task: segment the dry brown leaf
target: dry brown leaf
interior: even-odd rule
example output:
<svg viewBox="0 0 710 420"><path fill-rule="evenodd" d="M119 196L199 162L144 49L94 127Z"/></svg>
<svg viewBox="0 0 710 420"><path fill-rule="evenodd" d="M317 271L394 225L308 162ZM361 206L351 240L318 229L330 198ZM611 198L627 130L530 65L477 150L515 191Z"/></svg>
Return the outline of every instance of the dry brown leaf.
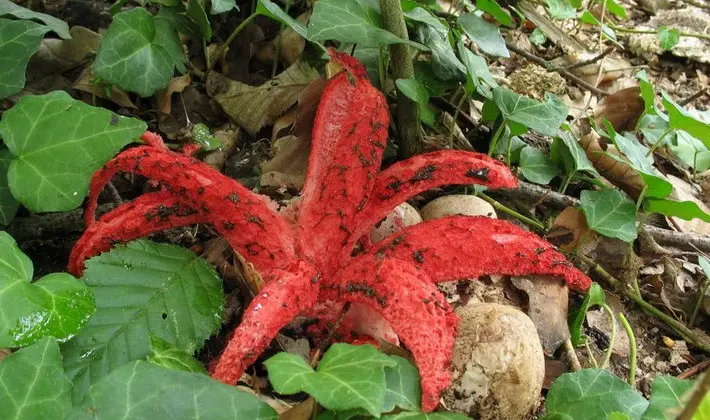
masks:
<svg viewBox="0 0 710 420"><path fill-rule="evenodd" d="M280 43L280 59L287 65L291 65L297 61L301 56L305 48L306 40L300 35L294 31L291 27L287 26L282 31L278 38L274 41ZM310 18L311 12L309 11L298 16L296 20L305 25Z"/></svg>
<svg viewBox="0 0 710 420"><path fill-rule="evenodd" d="M710 214L710 209L696 196L696 192L692 185L686 181L672 175L667 175L667 179L673 186L673 191L669 198L679 201L691 201L697 204L701 210ZM692 232L703 235L710 235L710 224L702 220L697 218L687 221L677 217L669 217L670 222L682 232Z"/></svg>
<svg viewBox="0 0 710 420"><path fill-rule="evenodd" d="M298 113L297 110L291 110L277 119L274 123L272 129L272 134L271 138L272 144L278 139L284 137L292 133L292 128L296 121Z"/></svg>
<svg viewBox="0 0 710 420"><path fill-rule="evenodd" d="M543 347L545 354L551 356L564 341L570 337L569 327L567 322L568 302L568 289L566 285L554 276L528 276L524 277L512 277L511 282L517 288L524 291L528 295L529 301L528 315L535 325Z"/></svg>
<svg viewBox="0 0 710 420"><path fill-rule="evenodd" d="M313 412L316 406L315 401L313 397L309 397L309 398L302 402L294 406L290 409L284 412L280 413L279 420L308 420L312 418Z"/></svg>
<svg viewBox="0 0 710 420"><path fill-rule="evenodd" d="M620 90L608 96L598 103L593 112L596 123L601 126L604 120L608 120L617 132L630 131L634 131L638 121L645 109L645 104L643 99L640 95L640 88L637 86L632 87Z"/></svg>
<svg viewBox="0 0 710 420"><path fill-rule="evenodd" d="M138 108L134 105L126 92L114 85L113 85L109 96L103 87L93 82L95 78L90 68L87 67L80 75L73 86L74 89L89 93L101 98L107 99L122 107L135 109Z"/></svg>
<svg viewBox="0 0 710 420"><path fill-rule="evenodd" d="M204 157L203 161L219 171L221 171L225 164L228 157L236 151L241 137L241 129L237 126L233 126L232 124L228 124L217 129L212 134L221 141L222 146L215 150L211 151Z"/></svg>
<svg viewBox="0 0 710 420"><path fill-rule="evenodd" d="M190 74L185 74L185 75L172 78L169 84L163 89L159 90L156 94L159 111L164 114L170 114L172 109L171 105L172 94L183 92L186 87L189 86L192 81Z"/></svg>
<svg viewBox="0 0 710 420"><path fill-rule="evenodd" d="M585 151L585 153L597 171L610 182L624 191L632 197L638 197L641 191L645 188L645 184L639 173L626 163L607 155L606 153L612 154L621 157L623 160L623 155L611 144L603 144L600 136L596 132L592 131L581 137L580 144Z"/></svg>
<svg viewBox="0 0 710 420"><path fill-rule="evenodd" d="M70 29L71 39L66 39L47 38L42 41L38 50L32 57L28 66L28 80L33 80L52 73L60 73L72 68L79 64L88 57L89 54L96 52L101 39L101 35L87 28L80 26L75 26Z"/></svg>
<svg viewBox="0 0 710 420"><path fill-rule="evenodd" d="M587 323L590 328L594 328L603 333L607 338L611 338L611 330L612 326L610 318L608 314L605 310L599 309L597 310L591 310L587 313L586 318ZM617 317L616 322L616 336L612 352L623 357L628 357L630 352L630 344L628 335ZM624 308L615 295L611 293L605 292L605 300L611 308L612 312L617 313L622 313Z"/></svg>
<svg viewBox="0 0 710 420"><path fill-rule="evenodd" d="M545 238L558 247L565 251L570 252L580 249L580 252L585 253L584 248L594 243L598 235L588 227L584 213L580 209L572 207L568 207L560 213L553 222L550 230Z"/></svg>
<svg viewBox="0 0 710 420"><path fill-rule="evenodd" d="M227 114L251 135L255 135L264 126L271 123L297 102L301 94L311 81L319 76L317 71L305 63L298 61L276 77L259 86L252 86L229 79L215 72L210 73L207 80L207 91L220 105Z"/></svg>

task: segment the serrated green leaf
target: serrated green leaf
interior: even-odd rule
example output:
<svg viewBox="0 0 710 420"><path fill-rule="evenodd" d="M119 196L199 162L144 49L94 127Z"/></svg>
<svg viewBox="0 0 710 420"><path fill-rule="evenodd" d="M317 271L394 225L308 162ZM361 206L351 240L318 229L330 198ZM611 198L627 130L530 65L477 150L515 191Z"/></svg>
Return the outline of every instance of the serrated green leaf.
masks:
<svg viewBox="0 0 710 420"><path fill-rule="evenodd" d="M97 313L79 334L63 346L64 362L67 373L74 382L73 399L76 404L81 401L91 385L125 363L146 357L149 352L149 336L155 335L171 343L184 352L193 353L220 326L224 307L224 298L221 281L211 266L192 252L179 247L138 240L91 259L87 263L83 280L95 294Z"/></svg>
<svg viewBox="0 0 710 420"><path fill-rule="evenodd" d="M413 21L423 23L431 27L435 30L438 35L445 40L448 36L449 28L441 19L435 16L425 9L421 7L417 7L402 13L406 18Z"/></svg>
<svg viewBox="0 0 710 420"><path fill-rule="evenodd" d="M0 0L0 17L11 16L20 19L39 20L51 30L58 34L63 39L70 39L71 37L67 23L59 19L47 14L35 12L29 9L20 6L8 0Z"/></svg>
<svg viewBox="0 0 710 420"><path fill-rule="evenodd" d="M651 386L651 396L649 406L642 416L642 420L663 420L676 417L684 405L683 397L687 393L692 390L695 381L678 379L672 376L663 375L655 378Z"/></svg>
<svg viewBox="0 0 710 420"><path fill-rule="evenodd" d="M531 182L546 185L560 172L554 162L537 149L528 146L522 149L520 156L520 161L519 166L524 177Z"/></svg>
<svg viewBox="0 0 710 420"><path fill-rule="evenodd" d="M115 370L91 387L86 399L72 410L69 417L73 420L89 419L93 420L136 419L169 419L173 420L204 419L230 419L278 420L278 415L273 409L253 395L212 379L202 374L167 369L144 361L134 361Z"/></svg>
<svg viewBox="0 0 710 420"><path fill-rule="evenodd" d="M166 20L153 18L144 8L136 8L116 14L101 41L93 67L93 71L95 75L128 91L137 93L143 97L151 96L156 90L166 87L173 75L176 67L180 70L184 70L185 57L179 40L175 31Z"/></svg>
<svg viewBox="0 0 710 420"><path fill-rule="evenodd" d="M530 42L534 45L538 45L538 46L542 45L547 41L547 37L543 31L538 28L535 28L529 37Z"/></svg>
<svg viewBox="0 0 710 420"><path fill-rule="evenodd" d="M463 80L466 73L466 69L454 52L448 38L441 38L432 27L424 25L418 28L418 34L420 42L431 49L432 59L432 68L437 77L444 81L459 80Z"/></svg>
<svg viewBox="0 0 710 420"><path fill-rule="evenodd" d="M0 348L25 346L49 336L62 340L69 339L81 329L94 312L95 308L92 293L87 287L69 274L59 273L50 274L32 283L33 265L29 258L21 252L13 238L6 232L0 230L0 309Z"/></svg>
<svg viewBox="0 0 710 420"><path fill-rule="evenodd" d="M680 39L680 33L677 29L671 28L667 26L662 26L657 29L657 33L659 41L661 48L665 51L669 51L679 43Z"/></svg>
<svg viewBox="0 0 710 420"><path fill-rule="evenodd" d="M582 344L583 333L582 332L582 326L589 309L595 306L601 305L605 303L605 295L603 290L595 281L591 286L580 305L568 313L568 322L570 331L571 341L574 346L578 346Z"/></svg>
<svg viewBox="0 0 710 420"><path fill-rule="evenodd" d="M286 353L280 353L264 362L269 374L269 378L276 391L283 394L292 394L298 392L306 392L315 398L318 403L330 410L340 411L361 408L374 416L379 416L385 401L385 390L386 386L384 368L388 366L393 367L398 363L370 345L355 346L336 342L326 353L315 371L299 356Z"/></svg>
<svg viewBox="0 0 710 420"><path fill-rule="evenodd" d="M292 29L298 34L307 39L308 39L306 26L290 16L276 4L269 0L258 0L257 7L255 13L265 16L289 26Z"/></svg>
<svg viewBox="0 0 710 420"><path fill-rule="evenodd" d="M694 137L702 141L707 148L710 148L710 124L707 123L695 117L674 101L664 92L662 92L662 98L663 104L668 114L670 127L677 130L682 130Z"/></svg>
<svg viewBox="0 0 710 420"><path fill-rule="evenodd" d="M30 21L18 21L0 18L0 100L19 92L24 88L26 67L31 56L37 51L44 36L50 30L46 26Z"/></svg>
<svg viewBox="0 0 710 420"><path fill-rule="evenodd" d="M367 46L379 46L392 44L405 43L420 49L427 49L420 44L402 39L382 28L381 17L373 15L372 10L366 10L358 2L337 0L320 0L315 3L308 27L306 38L312 41L322 41L333 40Z"/></svg>
<svg viewBox="0 0 710 420"><path fill-rule="evenodd" d="M13 220L20 204L11 193L8 183L7 176L12 157L11 153L6 148L1 148L0 151L0 226L7 225Z"/></svg>
<svg viewBox="0 0 710 420"><path fill-rule="evenodd" d="M576 372L562 375L552 384L548 392L545 404L548 413L543 419L566 418L578 420L595 420L606 417L609 413L618 412L627 414L633 418L639 418L649 405L644 397L625 382L604 369L583 369Z"/></svg>
<svg viewBox="0 0 710 420"><path fill-rule="evenodd" d="M710 222L710 215L704 211L693 201L677 201L665 199L661 199L647 198L643 204L645 211L649 213L659 213L671 217L678 217L685 220L700 219L706 222Z"/></svg>
<svg viewBox="0 0 710 420"><path fill-rule="evenodd" d="M565 0L546 0L549 12L551 17L555 19L574 19L577 13L576 9Z"/></svg>
<svg viewBox="0 0 710 420"><path fill-rule="evenodd" d="M416 411L420 409L421 405L421 394L420 377L416 366L406 359L398 356L389 356L396 362L396 366L389 366L385 368L386 386L386 393L383 407L380 412L391 412L397 407L405 410Z"/></svg>
<svg viewBox="0 0 710 420"><path fill-rule="evenodd" d="M458 20L459 25L470 39L484 52L491 55L501 57L509 57L510 55L499 29L497 26L488 22L473 13L461 15Z"/></svg>
<svg viewBox="0 0 710 420"><path fill-rule="evenodd" d="M626 242L630 242L636 239L637 235L636 224L636 205L624 194L619 190L610 188L599 191L583 190L580 195L581 207L585 215L589 228L605 236L619 239Z"/></svg>
<svg viewBox="0 0 710 420"><path fill-rule="evenodd" d="M96 108L74 99L64 91L55 91L46 95L22 97L14 107L4 113L0 125L0 134L13 157L8 174L8 182L13 195L24 205L35 212L64 211L75 209L84 201L92 174L107 162L123 147L138 138L146 130L146 124L139 120L120 116L103 108Z"/></svg>
<svg viewBox="0 0 710 420"><path fill-rule="evenodd" d="M495 18L500 24L512 27L514 25L513 20L509 13L505 10L494 0L476 0L476 8L489 14Z"/></svg>
<svg viewBox="0 0 710 420"><path fill-rule="evenodd" d="M147 361L166 368L170 369L204 374L207 375L208 373L204 366L191 355L180 349L171 343L151 334L150 339L150 353L146 359Z"/></svg>
<svg viewBox="0 0 710 420"><path fill-rule="evenodd" d="M212 15L224 13L234 9L236 9L239 11L239 7L237 5L235 0L211 0L211 9L210 11Z"/></svg>
<svg viewBox="0 0 710 420"><path fill-rule="evenodd" d="M493 100L500 110L505 119L511 121L521 124L544 135L553 136L557 135L559 128L566 118L568 112L568 108L560 99L553 95L547 94L545 102L540 102L517 93L509 89L503 88L497 88L493 90Z"/></svg>
<svg viewBox="0 0 710 420"><path fill-rule="evenodd" d="M30 346L9 355L0 362L0 410L3 420L63 419L71 409L71 384L62 367L61 355L56 340L48 337Z"/></svg>

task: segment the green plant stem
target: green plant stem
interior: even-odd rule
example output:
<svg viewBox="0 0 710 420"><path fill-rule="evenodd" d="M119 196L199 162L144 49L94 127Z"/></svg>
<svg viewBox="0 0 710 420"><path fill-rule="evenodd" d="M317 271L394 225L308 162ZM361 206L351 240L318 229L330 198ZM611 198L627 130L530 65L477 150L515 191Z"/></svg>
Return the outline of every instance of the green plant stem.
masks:
<svg viewBox="0 0 710 420"><path fill-rule="evenodd" d="M502 120L500 120L497 128L490 142L488 156L492 156L497 144L501 137L505 129L505 122Z"/></svg>
<svg viewBox="0 0 710 420"><path fill-rule="evenodd" d="M662 321L677 334L682 338L703 351L710 353L710 338L690 329L685 325L659 310L639 296L632 290L622 284L622 282L615 278L602 267L589 257L578 253L577 256L581 261L588 265L609 284L616 290L640 306L644 311Z"/></svg>
<svg viewBox="0 0 710 420"><path fill-rule="evenodd" d="M611 334L609 346L606 352L603 360L601 365L602 369L607 367L613 350L616 339L617 330L616 319L613 312L609 306L605 303L601 305L604 310L609 316L611 321Z"/></svg>
<svg viewBox="0 0 710 420"><path fill-rule="evenodd" d="M689 326L692 327L695 323L700 307L707 292L710 287L710 278L706 277L699 291L699 295L693 310L693 312L689 321Z"/></svg>
<svg viewBox="0 0 710 420"><path fill-rule="evenodd" d="M500 203L483 193L478 193L478 196L493 206L497 210L501 211L539 230L545 230L544 224L538 221L525 216L511 209Z"/></svg>
<svg viewBox="0 0 710 420"><path fill-rule="evenodd" d="M651 34L656 35L658 31L652 30L642 30L623 27L612 24L610 22L606 22L608 26L615 31L624 33L643 34ZM710 40L710 34L695 33L691 32L679 31L680 36L697 38L699 39Z"/></svg>
<svg viewBox="0 0 710 420"><path fill-rule="evenodd" d="M664 138L674 130L674 129L670 127L664 131L657 141L653 143L653 144L647 153L646 156L651 156L651 155L661 143Z"/></svg>
<svg viewBox="0 0 710 420"><path fill-rule="evenodd" d="M582 367L577 356L576 351L572 343L570 337L565 340L564 345L565 352L567 356L569 366L572 371L578 371L582 369ZM596 366L596 362L594 359L592 354L592 358L594 362Z"/></svg>
<svg viewBox="0 0 710 420"><path fill-rule="evenodd" d="M623 313L619 313L619 319L626 331L629 341L630 353L630 357L629 384L633 387L635 387L636 381L637 357L637 346L635 336L631 327L628 321Z"/></svg>
<svg viewBox="0 0 710 420"><path fill-rule="evenodd" d="M241 31L249 25L259 14L255 12L242 21L233 31L224 43L220 46L219 50L215 53L215 59L213 62L209 62L207 69L208 71L213 69L216 62L223 58L227 51L228 47L231 43Z"/></svg>
<svg viewBox="0 0 710 420"><path fill-rule="evenodd" d="M457 125L456 124L459 115L464 103L467 98L467 95L465 90L462 91L462 96L457 104L452 120L451 130L450 131L448 141L450 146L453 150L453 140L456 130Z"/></svg>
<svg viewBox="0 0 710 420"><path fill-rule="evenodd" d="M599 367L598 363L593 353L589 344L589 340L587 339L584 344L590 358L594 367L597 368Z"/></svg>
<svg viewBox="0 0 710 420"><path fill-rule="evenodd" d="M402 93L398 91L397 100L397 126L399 133L398 143L399 147L398 154L400 158L408 158L421 152L423 148L423 137L421 129L419 105ZM406 24L401 6L400 0L380 0L380 6L382 13L384 29L405 40L409 40ZM402 43L390 45L390 51L392 71L395 79L408 79L414 77L414 69L410 47Z"/></svg>

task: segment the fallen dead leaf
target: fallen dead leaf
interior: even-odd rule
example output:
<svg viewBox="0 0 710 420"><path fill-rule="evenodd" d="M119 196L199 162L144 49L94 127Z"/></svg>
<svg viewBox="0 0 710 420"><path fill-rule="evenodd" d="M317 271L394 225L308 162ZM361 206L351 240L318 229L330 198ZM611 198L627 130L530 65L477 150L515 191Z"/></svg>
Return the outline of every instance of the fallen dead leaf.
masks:
<svg viewBox="0 0 710 420"><path fill-rule="evenodd" d="M87 28L80 26L75 26L70 29L71 38L67 39L47 38L42 41L38 50L32 57L28 66L28 82L52 73L60 73L70 69L76 66L86 59L91 53L95 53L102 37L101 35Z"/></svg>
<svg viewBox="0 0 710 420"><path fill-rule="evenodd" d="M624 131L634 131L638 121L645 109L645 104L643 99L640 95L640 88L637 86L632 87L620 90L608 96L598 103L593 112L595 120L598 125L602 125L604 120L609 121L616 131L620 133Z"/></svg>
<svg viewBox="0 0 710 420"><path fill-rule="evenodd" d="M302 402L294 406L290 409L284 412L280 413L279 420L308 420L312 418L313 412L316 406L315 401L313 397L309 397L309 398Z"/></svg>
<svg viewBox="0 0 710 420"><path fill-rule="evenodd" d="M156 95L159 111L164 114L171 114L172 95L175 93L179 93L184 91L186 87L188 87L192 81L190 74L189 73L182 76L172 78L166 88L159 90Z"/></svg>
<svg viewBox="0 0 710 420"><path fill-rule="evenodd" d="M665 176L673 186L673 191L669 198L679 201L691 201L697 204L701 210L710 214L710 209L701 200L696 197L698 193L690 183L680 178L670 175ZM677 217L666 218L682 232L691 232L703 235L710 235L710 223L697 218L687 221Z"/></svg>
<svg viewBox="0 0 710 420"><path fill-rule="evenodd" d="M610 182L624 191L632 197L638 197L641 191L645 188L645 184L641 176L628 164L608 155L609 154L617 156L622 159L625 159L622 154L618 151L614 145L604 143L599 135L594 131L592 131L581 137L580 144L585 151L585 153L597 171Z"/></svg>
<svg viewBox="0 0 710 420"><path fill-rule="evenodd" d="M609 340L612 334L611 331L612 326L610 317L607 312L601 309L587 311L586 319L587 323L590 328L596 329L604 334ZM625 330L617 317L616 322L616 335L612 352L622 357L628 357L630 353L630 347L629 338ZM605 300L615 314L622 312L623 307L616 296L605 291Z"/></svg>
<svg viewBox="0 0 710 420"><path fill-rule="evenodd" d="M550 231L544 237L549 241L563 250L569 252L578 250L584 254L589 246L593 247L598 235L588 227L584 213L580 209L572 207L568 207L561 212L553 222Z"/></svg>
<svg viewBox="0 0 710 420"><path fill-rule="evenodd" d="M231 124L227 124L213 131L213 135L221 141L222 146L208 153L203 159L205 163L220 171L222 170L229 156L233 154L237 149L241 136L241 128L234 126Z"/></svg>
<svg viewBox="0 0 710 420"><path fill-rule="evenodd" d="M101 98L109 100L120 106L127 108L137 109L126 92L114 85L113 84L109 92L102 86L94 82L95 76L88 66L80 75L73 86L74 89L89 93Z"/></svg>

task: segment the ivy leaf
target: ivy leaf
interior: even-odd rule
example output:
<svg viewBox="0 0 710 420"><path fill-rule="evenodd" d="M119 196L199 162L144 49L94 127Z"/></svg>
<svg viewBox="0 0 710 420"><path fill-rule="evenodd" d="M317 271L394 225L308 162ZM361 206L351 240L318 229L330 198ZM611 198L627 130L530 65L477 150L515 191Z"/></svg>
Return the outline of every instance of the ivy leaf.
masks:
<svg viewBox="0 0 710 420"><path fill-rule="evenodd" d="M442 39L446 39L448 36L449 29L447 25L443 23L440 19L433 15L428 11L421 7L416 7L403 13L407 19L425 24L429 26L436 31L436 32Z"/></svg>
<svg viewBox="0 0 710 420"><path fill-rule="evenodd" d="M204 366L191 355L180 349L171 343L151 334L150 339L150 353L146 359L147 361L166 368L175 370L206 374L208 373Z"/></svg>
<svg viewBox="0 0 710 420"><path fill-rule="evenodd" d="M269 379L276 391L282 394L291 394L299 392L306 392L315 398L318 403L330 410L340 411L361 408L378 418L385 401L385 377L384 368L388 366L393 367L397 364L394 360L380 352L371 345L360 346L336 343L326 353L315 372L301 356L282 352L264 362L269 374Z"/></svg>
<svg viewBox="0 0 710 420"><path fill-rule="evenodd" d="M212 38L212 29L206 13L202 5L199 0L188 0L185 13L196 25L199 29L202 39L206 41Z"/></svg>
<svg viewBox="0 0 710 420"><path fill-rule="evenodd" d="M297 33L303 37L308 39L306 26L289 15L276 4L269 0L258 0L257 7L255 13L265 16L284 24L287 25Z"/></svg>
<svg viewBox="0 0 710 420"><path fill-rule="evenodd" d="M655 103L655 98L656 96L654 87L648 79L647 73L644 69L635 76L639 82L640 94L644 101L645 107L645 114L650 114L654 115L657 114Z"/></svg>
<svg viewBox="0 0 710 420"><path fill-rule="evenodd" d="M432 59L432 68L434 72L440 79L445 81L456 80L463 80L465 77L466 69L456 55L449 41L448 36L444 38L440 37L436 30L429 26L423 25L418 28L418 33L420 41L425 45L431 49Z"/></svg>
<svg viewBox="0 0 710 420"><path fill-rule="evenodd" d="M146 357L149 352L149 337L154 334L185 352L192 353L220 326L224 307L224 298L221 281L210 265L190 251L179 247L138 240L114 249L88 261L83 280L95 294L97 310L87 326L75 337L63 346L64 362L67 373L74 382L73 399L75 403L81 402L90 385L125 363Z"/></svg>
<svg viewBox="0 0 710 420"><path fill-rule="evenodd" d="M532 147L524 147L521 152L519 165L521 169L523 176L530 181L538 184L547 185L560 172L554 162L538 150Z"/></svg>
<svg viewBox="0 0 710 420"><path fill-rule="evenodd" d="M609 188L599 191L583 190L580 196L581 206L586 218L588 226L595 231L605 236L619 239L625 242L630 242L637 238L636 221L636 206L627 196L618 190Z"/></svg>
<svg viewBox="0 0 710 420"><path fill-rule="evenodd" d="M693 201L676 201L665 199L660 199L648 198L644 200L644 210L649 213L659 213L671 217L678 217L685 220L691 220L697 218L710 223L710 215L704 211Z"/></svg>
<svg viewBox="0 0 710 420"><path fill-rule="evenodd" d="M7 225L13 220L19 207L19 203L11 193L8 183L7 177L8 169L12 160L12 156L8 149L2 148L0 151L0 226Z"/></svg>
<svg viewBox="0 0 710 420"><path fill-rule="evenodd" d="M576 420L593 420L606 418L606 415L615 412L626 414L633 418L639 418L648 406L648 401L628 384L616 376L603 369L583 369L576 372L562 375L552 384L548 392L545 404L547 410L547 414L544 419L572 418Z"/></svg>
<svg viewBox="0 0 710 420"><path fill-rule="evenodd" d="M569 313L568 320L569 327L570 329L571 341L574 346L578 346L582 344L582 326L589 309L595 306L601 305L605 303L605 295L603 290L595 281L591 286L580 305Z"/></svg>
<svg viewBox="0 0 710 420"><path fill-rule="evenodd" d="M427 106L429 101L429 93L425 85L417 80L417 79L413 77L408 79L397 79L395 83L400 92L418 104L420 112L420 117L426 124L433 125L435 122L433 115Z"/></svg>
<svg viewBox="0 0 710 420"><path fill-rule="evenodd" d="M554 139L551 148L551 157L553 161L563 164L568 173L574 173L578 171L584 171L593 174L598 174L577 140L571 132L566 130L561 132L559 136Z"/></svg>
<svg viewBox="0 0 710 420"><path fill-rule="evenodd" d="M547 94L545 102L540 102L517 93L509 89L503 88L497 88L493 90L493 100L506 120L515 122L537 131L541 134L551 136L557 135L559 128L564 121L568 113L568 108L560 99L553 95Z"/></svg>
<svg viewBox="0 0 710 420"><path fill-rule="evenodd" d="M627 18L627 13L626 9L615 0L605 0L607 10L614 15L622 20Z"/></svg>
<svg viewBox="0 0 710 420"><path fill-rule="evenodd" d="M61 355L56 341L51 338L46 338L30 346L9 355L0 362L0 411L4 420L63 419L71 409L71 384L62 367Z"/></svg>
<svg viewBox="0 0 710 420"><path fill-rule="evenodd" d="M211 0L211 8L210 12L214 15L219 14L229 11L236 8L239 12L239 8L237 5L235 0Z"/></svg>
<svg viewBox="0 0 710 420"><path fill-rule="evenodd" d="M84 201L92 174L107 162L123 147L138 138L146 130L146 124L140 120L119 116L103 108L96 108L74 99L64 91L56 91L40 96L24 96L9 110L4 113L0 125L0 135L13 156L8 173L8 182L13 195L24 205L34 212L67 211L76 208Z"/></svg>
<svg viewBox="0 0 710 420"><path fill-rule="evenodd" d="M213 135L208 127L203 123L198 123L193 126L191 133L192 139L197 143L202 146L202 151L209 151L217 149L222 147L222 142L218 138Z"/></svg>
<svg viewBox="0 0 710 420"><path fill-rule="evenodd" d="M509 57L510 55L499 29L497 26L484 20L484 19L472 13L461 15L458 20L458 23L470 39L484 52L493 56L504 57Z"/></svg>
<svg viewBox="0 0 710 420"><path fill-rule="evenodd" d="M667 26L662 26L658 28L657 33L660 45L663 51L669 51L679 43L680 39L680 33L677 29L671 28Z"/></svg>
<svg viewBox="0 0 710 420"><path fill-rule="evenodd" d="M576 16L576 9L569 4L566 0L546 0L551 17L555 19L574 19Z"/></svg>
<svg viewBox="0 0 710 420"><path fill-rule="evenodd" d="M237 419L278 420L278 415L274 410L256 396L212 379L202 374L172 370L144 361L134 361L115 370L91 387L85 400L73 409L68 418L74 419L109 420L120 418L145 419L171 419L175 420L190 419Z"/></svg>
<svg viewBox="0 0 710 420"><path fill-rule="evenodd" d="M534 45L538 45L538 46L542 45L547 41L547 37L543 31L538 28L535 28L529 37L530 42Z"/></svg>
<svg viewBox="0 0 710 420"><path fill-rule="evenodd" d="M314 41L321 41L334 40L347 43L352 43L364 46L379 46L392 44L405 43L420 49L427 49L421 44L403 39L382 28L381 16L370 13L359 3L355 1L329 0L319 0L314 6L307 32L307 39Z"/></svg>
<svg viewBox="0 0 710 420"><path fill-rule="evenodd" d="M471 95L475 92L488 99L492 98L492 89L499 86L490 72L488 65L485 59L475 54L466 47L461 40L457 45L458 51L466 69L467 79L466 91Z"/></svg>
<svg viewBox="0 0 710 420"><path fill-rule="evenodd" d="M386 392L383 406L380 412L391 412L397 407L405 410L416 411L420 409L421 405L421 396L420 377L416 366L406 359L398 356L390 356L390 358L396 362L396 365L385 367L386 387Z"/></svg>
<svg viewBox="0 0 710 420"><path fill-rule="evenodd" d="M14 239L6 232L0 230L0 309L0 348L25 346L49 336L62 340L69 339L79 331L95 311L92 293L85 285L67 273L50 274L32 283L33 267L31 260L19 249Z"/></svg>
<svg viewBox="0 0 710 420"><path fill-rule="evenodd" d="M64 21L47 14L35 12L29 9L20 6L8 0L0 0L0 17L8 16L12 16L18 19L36 20L41 21L45 26L56 33L63 39L70 39L71 37L68 25ZM2 57L7 57L3 55Z"/></svg>
<svg viewBox="0 0 710 420"><path fill-rule="evenodd" d="M185 70L185 57L179 40L174 30L167 20L155 18L143 8L136 8L116 14L101 41L93 67L93 71L95 75L128 91L135 92L144 97L151 96L156 90L166 87L174 73L175 66L181 71Z"/></svg>
<svg viewBox="0 0 710 420"><path fill-rule="evenodd" d="M514 26L513 20L509 13L498 4L496 0L476 0L476 7L477 9L487 13L495 18L500 24L512 27Z"/></svg>
<svg viewBox="0 0 710 420"><path fill-rule="evenodd" d="M710 124L707 123L695 117L674 101L663 91L662 96L663 104L668 114L670 127L677 130L682 130L694 137L702 141L707 148L710 148Z"/></svg>
<svg viewBox="0 0 710 420"><path fill-rule="evenodd" d="M25 72L29 59L37 51L44 36L50 28L31 21L18 21L0 18L0 64L0 100L23 90L25 83Z"/></svg>
<svg viewBox="0 0 710 420"><path fill-rule="evenodd" d="M681 398L692 389L695 381L678 379L672 376L664 375L656 377L651 386L651 394L650 403L647 409L643 415L641 420L664 420L670 418L674 418L681 412L672 412L674 409L679 410L684 406L684 402Z"/></svg>

